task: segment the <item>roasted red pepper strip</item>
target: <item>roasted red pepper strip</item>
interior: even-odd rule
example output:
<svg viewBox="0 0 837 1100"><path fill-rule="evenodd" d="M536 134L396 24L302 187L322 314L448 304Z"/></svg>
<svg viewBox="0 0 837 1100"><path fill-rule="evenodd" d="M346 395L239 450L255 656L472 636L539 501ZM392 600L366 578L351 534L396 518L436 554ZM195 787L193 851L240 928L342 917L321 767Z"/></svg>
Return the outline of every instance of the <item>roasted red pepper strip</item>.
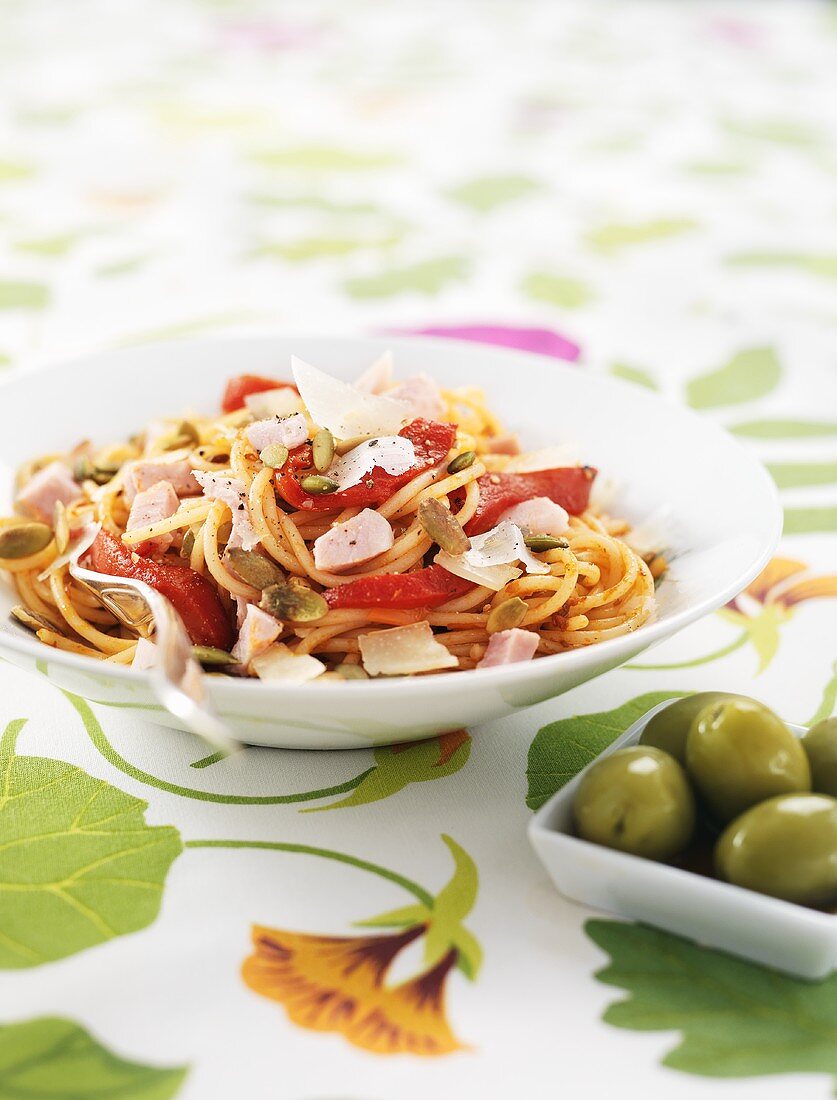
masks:
<svg viewBox="0 0 837 1100"><path fill-rule="evenodd" d="M295 387L290 383L261 376L245 374L231 378L226 385L222 401L222 410L225 415L245 407L245 397L253 394L281 388L288 388L298 392Z"/></svg>
<svg viewBox="0 0 837 1100"><path fill-rule="evenodd" d="M453 575L435 564L414 572L403 574L386 574L361 577L357 579L324 591L323 595L331 608L377 608L400 609L431 608L463 595L475 588L473 583Z"/></svg>
<svg viewBox="0 0 837 1100"><path fill-rule="evenodd" d="M294 508L315 511L332 511L354 506L367 507L381 504L425 469L429 469L443 460L453 445L456 433L456 425L416 419L400 431L399 435L413 441L417 464L403 474L393 475L376 466L362 482L343 491L329 494L312 495L303 491L293 472L303 467L307 452L305 444L291 455L290 460L276 478L276 486L281 496Z"/></svg>
<svg viewBox="0 0 837 1100"><path fill-rule="evenodd" d="M89 564L91 568L108 576L132 578L145 582L169 600L181 618L193 644L229 650L234 642L233 630L217 591L205 578L188 567L158 563L142 558L135 559L130 549L116 537L105 531L100 531L89 552Z"/></svg>
<svg viewBox="0 0 837 1100"><path fill-rule="evenodd" d="M504 512L517 504L539 497L547 497L573 515L581 514L588 506L591 487L597 472L593 467L568 467L524 473L500 473L483 475L479 480L480 499L475 513L464 529L469 536L486 532L495 526Z"/></svg>

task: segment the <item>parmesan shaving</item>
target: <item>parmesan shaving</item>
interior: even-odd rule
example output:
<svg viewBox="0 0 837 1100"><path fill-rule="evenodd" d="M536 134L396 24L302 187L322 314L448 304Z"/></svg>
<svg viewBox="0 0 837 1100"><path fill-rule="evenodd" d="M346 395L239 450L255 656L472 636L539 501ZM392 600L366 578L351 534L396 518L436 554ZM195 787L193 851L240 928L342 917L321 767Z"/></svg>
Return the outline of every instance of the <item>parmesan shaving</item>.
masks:
<svg viewBox="0 0 837 1100"><path fill-rule="evenodd" d="M338 485L338 491L342 491L360 483L376 466L393 475L405 473L416 465L415 447L412 441L400 436L384 436L367 441L352 449L334 463L327 473Z"/></svg>
<svg viewBox="0 0 837 1100"><path fill-rule="evenodd" d="M424 622L359 635L358 640L364 669L371 675L402 675L458 667L458 659L434 638L430 625Z"/></svg>
<svg viewBox="0 0 837 1100"><path fill-rule="evenodd" d="M302 399L289 385L283 387L247 395L244 399L246 407L257 419L265 419L275 417L283 418L294 414L303 412L304 406Z"/></svg>
<svg viewBox="0 0 837 1100"><path fill-rule="evenodd" d="M522 562L528 574L547 574L551 571L549 566L532 555L526 546L523 533L517 525L506 519L488 532L471 537L471 548L462 556L468 564L478 568L498 566L517 561Z"/></svg>
<svg viewBox="0 0 837 1100"><path fill-rule="evenodd" d="M503 468L504 472L514 472L519 473L572 467L582 465L578 446L571 443L567 443L547 447L512 457Z"/></svg>
<svg viewBox="0 0 837 1100"><path fill-rule="evenodd" d="M280 681L288 683L305 683L317 678L326 671L326 666L319 660L308 654L294 654L285 643L276 643L252 660L249 667L262 681Z"/></svg>
<svg viewBox="0 0 837 1100"><path fill-rule="evenodd" d="M339 439L396 434L412 417L410 407L407 403L383 396L361 392L352 385L332 377L293 355L292 366L295 381L310 417L315 424L328 429Z"/></svg>
<svg viewBox="0 0 837 1100"><path fill-rule="evenodd" d="M444 551L440 551L434 558L434 562L454 575L478 585L498 592L507 584L521 576L522 570L510 565L497 565L489 567L477 567L470 564L466 561L464 556L453 556Z"/></svg>
<svg viewBox="0 0 837 1100"><path fill-rule="evenodd" d="M667 505L663 505L642 521L632 527L622 538L636 553L643 557L655 553L660 553L671 549L679 541L676 522L671 507Z"/></svg>

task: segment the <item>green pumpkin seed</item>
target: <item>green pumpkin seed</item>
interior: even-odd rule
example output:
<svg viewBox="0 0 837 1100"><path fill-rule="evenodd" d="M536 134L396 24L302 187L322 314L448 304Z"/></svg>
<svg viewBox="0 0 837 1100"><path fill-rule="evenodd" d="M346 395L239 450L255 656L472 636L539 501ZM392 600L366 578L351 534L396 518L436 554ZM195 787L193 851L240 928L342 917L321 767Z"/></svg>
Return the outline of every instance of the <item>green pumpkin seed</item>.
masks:
<svg viewBox="0 0 837 1100"><path fill-rule="evenodd" d="M195 544L195 533L190 527L184 534L180 550L180 556L184 558L190 558Z"/></svg>
<svg viewBox="0 0 837 1100"><path fill-rule="evenodd" d="M13 560L26 558L38 553L47 547L53 538L52 529L46 524L33 521L18 521L4 527L0 528L0 559Z"/></svg>
<svg viewBox="0 0 837 1100"><path fill-rule="evenodd" d="M69 544L70 535L69 522L67 518L66 506L60 501L56 501L53 514L53 527L57 550L59 554L63 554L66 550Z"/></svg>
<svg viewBox="0 0 837 1100"><path fill-rule="evenodd" d="M322 597L311 589L301 585L288 583L271 585L263 590L259 607L280 620L295 622L312 622L324 617L328 611L328 605Z"/></svg>
<svg viewBox="0 0 837 1100"><path fill-rule="evenodd" d="M565 540L546 535L531 535L524 538L524 541L527 548L536 553L540 553L559 548L566 549L569 547L569 543Z"/></svg>
<svg viewBox="0 0 837 1100"><path fill-rule="evenodd" d="M260 590L264 589L272 585L285 583L285 577L281 568L271 559L256 551L249 551L237 547L227 550L227 558L231 567L237 576L246 583Z"/></svg>
<svg viewBox="0 0 837 1100"><path fill-rule="evenodd" d="M321 473L327 471L331 465L335 454L335 442L332 433L327 429L321 429L314 436L312 441L313 461L315 468Z"/></svg>
<svg viewBox="0 0 837 1100"><path fill-rule="evenodd" d="M476 460L476 452L472 450L468 450L456 456L448 465L447 470L448 474L456 474L470 467Z"/></svg>
<svg viewBox="0 0 837 1100"><path fill-rule="evenodd" d="M441 549L454 556L466 553L471 544L460 523L440 501L434 498L427 498L419 504L418 515L419 521L427 534Z"/></svg>
<svg viewBox="0 0 837 1100"><path fill-rule="evenodd" d="M289 451L287 447L281 444L271 444L263 449L260 453L260 459L265 466L275 469L279 469L283 467L287 461L289 456Z"/></svg>
<svg viewBox="0 0 837 1100"><path fill-rule="evenodd" d="M338 483L332 479L319 474L305 476L300 483L302 490L310 494L320 495L329 494L337 491L338 487Z"/></svg>
<svg viewBox="0 0 837 1100"><path fill-rule="evenodd" d="M81 482L92 479L95 471L95 468L90 458L85 455L81 455L75 462L73 468L73 476L77 482Z"/></svg>
<svg viewBox="0 0 837 1100"><path fill-rule="evenodd" d="M491 634L518 627L526 616L529 607L520 597L513 597L502 602L489 613L486 624L487 633Z"/></svg>
<svg viewBox="0 0 837 1100"><path fill-rule="evenodd" d="M194 646L192 650L192 655L203 667L210 668L217 668L230 666L238 663L236 659L229 653L221 649L209 646Z"/></svg>
<svg viewBox="0 0 837 1100"><path fill-rule="evenodd" d="M51 620L23 606L14 606L11 611L12 617L32 631L35 632L42 629L47 629L62 636L66 636L65 632Z"/></svg>

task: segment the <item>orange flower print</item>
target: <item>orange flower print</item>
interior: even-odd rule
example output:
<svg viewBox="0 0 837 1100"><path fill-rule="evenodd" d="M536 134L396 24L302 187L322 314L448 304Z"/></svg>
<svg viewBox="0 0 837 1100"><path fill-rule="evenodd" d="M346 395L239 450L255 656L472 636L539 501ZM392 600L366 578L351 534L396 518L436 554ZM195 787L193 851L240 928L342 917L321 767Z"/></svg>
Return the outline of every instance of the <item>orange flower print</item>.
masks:
<svg viewBox="0 0 837 1100"><path fill-rule="evenodd" d="M811 575L803 562L778 557L771 560L763 571L742 593L718 613L728 621L742 627L741 644L751 642L759 657L759 674L769 666L779 647L781 626L791 618L797 605L813 599L837 596L837 575Z"/></svg>
<svg viewBox="0 0 837 1100"><path fill-rule="evenodd" d="M479 944L462 922L475 903L478 885L477 869L469 855L450 837L442 836L456 864L452 878L436 896L402 876L375 865L321 849L305 849L312 854L340 859L399 883L413 894L418 902L363 921L359 925L392 931L346 936L316 935L256 925L252 931L253 953L243 962L242 979L253 991L282 1005L294 1025L314 1031L339 1033L354 1046L378 1055L409 1054L433 1057L467 1049L454 1033L446 1014L446 983L455 968L473 981L482 959ZM418 939L424 942L424 960L418 974L393 984L387 980L396 957Z"/></svg>
<svg viewBox="0 0 837 1100"><path fill-rule="evenodd" d="M734 640L716 651L688 661L671 664L633 665L628 667L646 670L653 670L695 667L721 658L750 643L756 651L759 662L757 675L769 666L779 647L781 626L792 617L798 605L811 600L828 597L837 597L837 575L812 575L806 564L792 559L778 557L773 559L750 585L718 612L721 617L740 628L740 632Z"/></svg>
<svg viewBox="0 0 837 1100"><path fill-rule="evenodd" d="M434 967L399 985L387 986L385 977L397 954L426 931L424 925L417 925L395 934L337 937L309 935L256 926L253 930L254 953L245 961L242 972L245 983L256 992L283 1004L292 1023L316 1031L339 1032L355 1046L377 1054L443 1055L462 1048L447 1021L444 999L446 978L456 962L456 949L450 949Z"/></svg>

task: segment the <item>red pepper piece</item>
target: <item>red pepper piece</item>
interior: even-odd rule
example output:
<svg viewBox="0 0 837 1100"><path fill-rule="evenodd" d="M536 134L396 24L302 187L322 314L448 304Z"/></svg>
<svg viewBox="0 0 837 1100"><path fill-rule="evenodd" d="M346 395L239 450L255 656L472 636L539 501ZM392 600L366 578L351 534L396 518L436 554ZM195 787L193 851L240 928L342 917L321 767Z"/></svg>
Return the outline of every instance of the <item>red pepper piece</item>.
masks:
<svg viewBox="0 0 837 1100"><path fill-rule="evenodd" d="M463 595L475 588L473 583L453 575L437 564L410 573L402 574L385 574L362 577L327 590L322 594L331 608L375 608L402 609L431 608Z"/></svg>
<svg viewBox="0 0 837 1100"><path fill-rule="evenodd" d="M218 592L204 577L186 566L159 563L143 558L135 559L130 549L116 537L103 530L98 535L89 552L90 568L109 576L132 578L145 582L169 600L181 618L193 644L215 647L227 651L232 647L234 640L233 630Z"/></svg>
<svg viewBox="0 0 837 1100"><path fill-rule="evenodd" d="M245 407L245 397L253 394L281 388L288 388L298 392L291 383L256 375L245 374L232 378L227 382L222 401L222 411L225 415Z"/></svg>
<svg viewBox="0 0 837 1100"><path fill-rule="evenodd" d="M486 474L479 479L480 499L475 514L465 526L467 535L477 535L489 530L495 526L504 512L517 504L539 497L547 497L573 515L581 514L588 506L591 487L597 472L593 467L568 467L524 473L508 473Z"/></svg>
<svg viewBox="0 0 837 1100"><path fill-rule="evenodd" d="M293 452L289 461L276 477L276 486L281 496L294 508L312 511L332 511L354 506L365 507L378 505L387 500L422 471L436 465L444 459L453 445L456 433L456 426L418 418L402 429L399 435L413 441L417 464L403 474L392 475L376 466L363 481L341 492L315 495L306 493L293 473L310 461L310 449L304 445Z"/></svg>

